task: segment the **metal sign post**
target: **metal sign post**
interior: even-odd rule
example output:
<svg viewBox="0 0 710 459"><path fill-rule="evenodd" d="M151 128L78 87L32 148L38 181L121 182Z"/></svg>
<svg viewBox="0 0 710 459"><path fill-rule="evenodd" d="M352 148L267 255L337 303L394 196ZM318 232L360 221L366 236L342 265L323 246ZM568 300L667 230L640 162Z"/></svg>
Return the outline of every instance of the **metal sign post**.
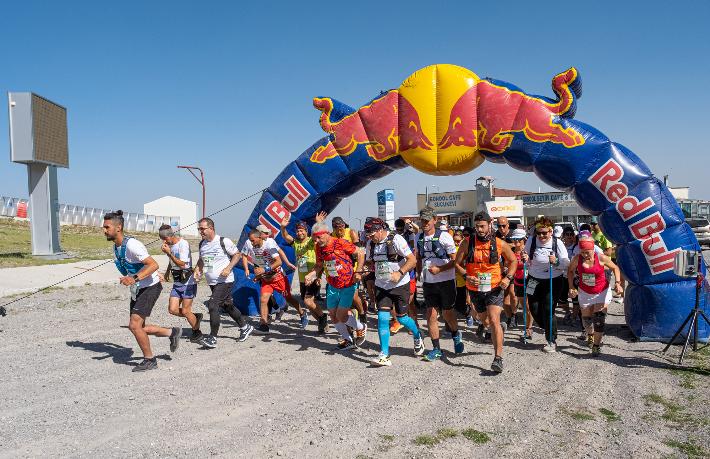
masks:
<svg viewBox="0 0 710 459"><path fill-rule="evenodd" d="M28 186L30 198L28 216L30 221L32 252L34 256L50 258L63 258L67 255L61 251L59 236L59 216L57 167L68 167L68 145L66 109L33 93L8 93L10 130L11 158L13 162L26 164L28 172Z"/></svg>

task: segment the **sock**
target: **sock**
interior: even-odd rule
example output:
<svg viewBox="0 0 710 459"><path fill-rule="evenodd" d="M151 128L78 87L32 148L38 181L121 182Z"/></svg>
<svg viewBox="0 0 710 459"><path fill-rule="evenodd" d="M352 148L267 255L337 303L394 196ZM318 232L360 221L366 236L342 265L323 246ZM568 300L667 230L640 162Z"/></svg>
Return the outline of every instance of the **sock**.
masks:
<svg viewBox="0 0 710 459"><path fill-rule="evenodd" d="M421 339L421 334L418 328L416 322L412 318L407 315L398 318L400 324L401 324L408 330L412 332L413 337L417 340Z"/></svg>
<svg viewBox="0 0 710 459"><path fill-rule="evenodd" d="M431 342L432 340L432 345L434 349L440 349L440 346L439 339L433 339L432 337Z"/></svg>
<svg viewBox="0 0 710 459"><path fill-rule="evenodd" d="M389 324L391 315L389 311L378 311L378 332L381 348L381 353L389 356L389 349L390 335Z"/></svg>
<svg viewBox="0 0 710 459"><path fill-rule="evenodd" d="M352 341L352 340L348 331L347 325L344 323L340 323L340 322L335 324L335 327L337 331L341 334L341 337L347 341Z"/></svg>
<svg viewBox="0 0 710 459"><path fill-rule="evenodd" d="M353 316L355 315L349 315L347 320L345 324L354 329L361 330L365 327Z"/></svg>

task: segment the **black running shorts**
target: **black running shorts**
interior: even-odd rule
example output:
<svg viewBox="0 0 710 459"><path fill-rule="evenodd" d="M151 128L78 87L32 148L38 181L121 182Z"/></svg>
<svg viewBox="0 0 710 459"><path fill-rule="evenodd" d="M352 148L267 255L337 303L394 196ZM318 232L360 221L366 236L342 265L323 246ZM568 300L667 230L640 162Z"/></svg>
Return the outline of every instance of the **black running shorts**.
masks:
<svg viewBox="0 0 710 459"><path fill-rule="evenodd" d="M155 304L157 301L162 291L162 284L159 282L151 286L143 288L138 290L135 300L131 299L130 304L130 314L136 314L144 318L149 317Z"/></svg>
<svg viewBox="0 0 710 459"><path fill-rule="evenodd" d="M435 283L423 283L423 292L425 304L427 308L431 308L435 307L444 310L448 310L454 307L456 300L456 284L454 279Z"/></svg>
<svg viewBox="0 0 710 459"><path fill-rule="evenodd" d="M501 307L503 308L505 291L501 287L497 287L488 292L469 291L471 300L475 308L478 313L483 313L487 311L487 307L491 305Z"/></svg>
<svg viewBox="0 0 710 459"><path fill-rule="evenodd" d="M408 282L407 284L389 290L383 289L379 287L375 286L375 294L378 310L391 311L393 306L397 315L406 315L408 310L408 306L410 295L410 286Z"/></svg>

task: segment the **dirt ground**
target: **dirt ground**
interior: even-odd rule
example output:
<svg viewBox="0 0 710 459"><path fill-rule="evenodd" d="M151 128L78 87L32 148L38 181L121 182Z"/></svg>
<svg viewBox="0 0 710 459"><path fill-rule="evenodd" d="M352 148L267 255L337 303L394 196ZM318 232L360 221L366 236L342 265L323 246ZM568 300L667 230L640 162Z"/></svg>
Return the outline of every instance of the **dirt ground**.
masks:
<svg viewBox="0 0 710 459"><path fill-rule="evenodd" d="M710 450L710 352L692 353L683 370L672 365L677 347L667 357L660 355L661 343L634 342L624 325L621 304L612 304L603 356L594 359L576 338L580 330L561 326L558 354L548 355L541 353L542 337L538 332L532 345L519 344L520 329L506 334L505 372L498 376L489 371L493 348L476 340L472 330L464 329L465 353L454 357L452 340L443 338L444 360L427 364L412 355L412 338L403 332L393 336L392 368L374 368L369 365L379 348L372 318L366 346L353 352L335 351L335 333L318 337L313 320L305 331L298 328L295 315L287 314L266 337L254 335L243 343L237 343L238 329L225 315L216 350L204 350L184 339L176 353L170 354L165 337L151 340L160 364L157 371L133 374L130 369L140 361L140 351L126 326L129 292L121 286L84 286L37 295L11 307L7 317L0 317L0 456L5 457L138 457L177 456L362 458L367 457L707 457ZM186 323L167 314L167 287L153 313L152 322L189 329ZM201 303L209 290L201 286L197 311L205 312Z"/></svg>

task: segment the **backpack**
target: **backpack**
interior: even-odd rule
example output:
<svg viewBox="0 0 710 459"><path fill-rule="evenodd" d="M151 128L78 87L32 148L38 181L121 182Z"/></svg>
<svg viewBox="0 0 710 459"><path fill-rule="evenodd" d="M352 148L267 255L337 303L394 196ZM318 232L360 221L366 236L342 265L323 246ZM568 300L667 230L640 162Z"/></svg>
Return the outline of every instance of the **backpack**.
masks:
<svg viewBox="0 0 710 459"><path fill-rule="evenodd" d="M435 258L439 258L444 260L448 260L449 256L441 243L439 239L442 232L440 229L437 229L431 241L432 245L432 250L428 253L433 253ZM424 259L424 252L425 254L424 245L424 233L422 232L419 237L417 241L417 247L418 253L420 258Z"/></svg>
<svg viewBox="0 0 710 459"><path fill-rule="evenodd" d="M389 233L388 237L383 242L376 244L372 241L370 241L370 245L369 258L374 261L375 252L375 245L378 245L384 243L386 244L386 251L387 261L392 262L399 262L405 258L398 254L393 242L395 234Z"/></svg>
<svg viewBox="0 0 710 459"><path fill-rule="evenodd" d="M125 276L130 274L133 275L140 271L144 266L144 264L139 262L137 263L128 263L125 256L127 245L128 240L133 237L125 236L119 249L114 245L114 254L116 258L114 262L117 268L121 274Z"/></svg>
<svg viewBox="0 0 710 459"><path fill-rule="evenodd" d="M497 242L497 238L494 234L490 242L489 257L489 263L492 264L501 262L498 252ZM476 236L475 232L469 240L468 249L466 259L466 263L473 263Z"/></svg>
<svg viewBox="0 0 710 459"><path fill-rule="evenodd" d="M226 247L224 241L224 237L220 236L220 245L224 253L228 256L229 256L228 252L226 251ZM200 241L199 245L199 249L201 249L201 248L207 241L203 239L203 240Z"/></svg>

